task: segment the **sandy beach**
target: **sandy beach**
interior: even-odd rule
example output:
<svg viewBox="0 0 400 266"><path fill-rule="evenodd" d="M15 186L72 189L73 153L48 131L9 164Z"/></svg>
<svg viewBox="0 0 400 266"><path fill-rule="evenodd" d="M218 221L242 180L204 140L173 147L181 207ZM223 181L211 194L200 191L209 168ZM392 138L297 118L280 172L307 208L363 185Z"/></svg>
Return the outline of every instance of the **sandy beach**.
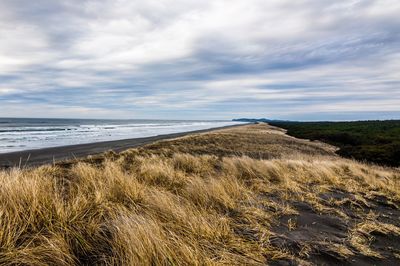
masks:
<svg viewBox="0 0 400 266"><path fill-rule="evenodd" d="M0 154L0 168L22 167L35 166L57 162L99 154L108 151L120 152L132 148L155 142L155 141L171 139L185 136L191 134L202 133L224 128L236 127L241 125L234 125L232 126L226 126L209 129L159 135L155 136L139 138L124 139L120 140L99 142L83 144L62 146L47 148L5 153Z"/></svg>

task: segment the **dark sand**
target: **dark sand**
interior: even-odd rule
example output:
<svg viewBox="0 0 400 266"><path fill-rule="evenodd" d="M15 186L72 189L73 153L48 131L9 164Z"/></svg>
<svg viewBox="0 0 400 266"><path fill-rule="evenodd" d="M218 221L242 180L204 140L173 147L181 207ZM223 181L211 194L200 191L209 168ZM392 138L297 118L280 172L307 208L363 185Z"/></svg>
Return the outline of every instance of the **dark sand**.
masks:
<svg viewBox="0 0 400 266"><path fill-rule="evenodd" d="M286 249L294 254L300 254L302 248L305 244L311 247L307 260L317 265L352 265L356 266L373 265L400 265L399 259L393 256L392 251L400 249L400 236L393 234L382 234L378 232L372 232L369 245L371 249L380 253L383 257L382 259L366 256L353 249L355 254L347 258L341 257L330 249L334 244L340 245L348 241L349 233L355 225L363 221L356 213L359 211L366 213L372 212L378 216L377 221L392 224L396 226L400 226L400 211L396 205L392 203L385 196L377 196L371 199L366 199L366 204L357 206L352 204L350 200L354 199L354 195L344 191L332 189L332 191L322 194L321 198L325 200L324 204L334 208L335 206L329 204L329 199L344 200L349 200L340 206L341 210L352 219L347 221L333 214L321 213L317 211L307 202L282 201L278 198L274 198L280 204L286 204L289 202L299 213L296 215L285 215L279 218L279 224L273 226L271 231L275 234L271 239L272 246ZM278 260L272 262L271 265L297 265L288 260ZM289 218L297 224L294 229L289 230L288 226Z"/></svg>
<svg viewBox="0 0 400 266"><path fill-rule="evenodd" d="M72 145L39 149L14 152L0 154L0 168L20 167L35 166L57 162L99 154L108 151L120 152L132 148L141 146L161 140L166 140L197 133L202 133L224 128L236 127L242 125L234 125L208 129L160 135L149 137L126 139L121 140L100 142L93 143Z"/></svg>

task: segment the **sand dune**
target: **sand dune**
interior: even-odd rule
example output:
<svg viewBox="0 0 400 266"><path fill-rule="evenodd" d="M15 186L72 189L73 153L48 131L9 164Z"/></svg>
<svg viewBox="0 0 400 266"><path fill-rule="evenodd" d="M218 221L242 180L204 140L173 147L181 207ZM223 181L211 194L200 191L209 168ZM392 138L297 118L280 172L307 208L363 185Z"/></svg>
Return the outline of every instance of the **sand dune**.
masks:
<svg viewBox="0 0 400 266"><path fill-rule="evenodd" d="M375 265L381 264L392 265L400 264L400 209L400 174L398 170L370 165L338 157L331 146L288 137L279 129L263 124L258 124L211 131L158 142L119 153L111 152L82 159L30 169L13 169L0 172L0 264L59 265L83 264L132 265L320 265L326 264Z"/></svg>

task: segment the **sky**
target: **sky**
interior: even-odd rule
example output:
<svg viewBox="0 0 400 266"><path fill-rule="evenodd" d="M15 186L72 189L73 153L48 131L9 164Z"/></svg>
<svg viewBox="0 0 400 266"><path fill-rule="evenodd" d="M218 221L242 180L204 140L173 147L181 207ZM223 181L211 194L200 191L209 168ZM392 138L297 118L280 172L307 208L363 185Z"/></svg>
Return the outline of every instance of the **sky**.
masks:
<svg viewBox="0 0 400 266"><path fill-rule="evenodd" d="M0 0L0 117L120 118L189 119L229 119L241 117L263 117L275 119L306 120L355 120L400 118L400 0L296 0L142 0Z"/></svg>

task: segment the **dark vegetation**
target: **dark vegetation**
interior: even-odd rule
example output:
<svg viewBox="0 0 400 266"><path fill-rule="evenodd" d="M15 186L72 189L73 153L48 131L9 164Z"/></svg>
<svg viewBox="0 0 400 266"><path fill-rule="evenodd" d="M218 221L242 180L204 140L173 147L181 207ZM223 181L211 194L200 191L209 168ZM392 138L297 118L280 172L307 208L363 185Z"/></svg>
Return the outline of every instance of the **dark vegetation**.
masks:
<svg viewBox="0 0 400 266"><path fill-rule="evenodd" d="M396 167L400 166L400 120L389 120L385 121L366 121L344 122L285 122L281 121L268 123L288 130L288 134L299 138L303 138L313 140L319 140L336 146L340 148L337 153L342 156L359 160L366 161L382 165L392 166Z"/></svg>

